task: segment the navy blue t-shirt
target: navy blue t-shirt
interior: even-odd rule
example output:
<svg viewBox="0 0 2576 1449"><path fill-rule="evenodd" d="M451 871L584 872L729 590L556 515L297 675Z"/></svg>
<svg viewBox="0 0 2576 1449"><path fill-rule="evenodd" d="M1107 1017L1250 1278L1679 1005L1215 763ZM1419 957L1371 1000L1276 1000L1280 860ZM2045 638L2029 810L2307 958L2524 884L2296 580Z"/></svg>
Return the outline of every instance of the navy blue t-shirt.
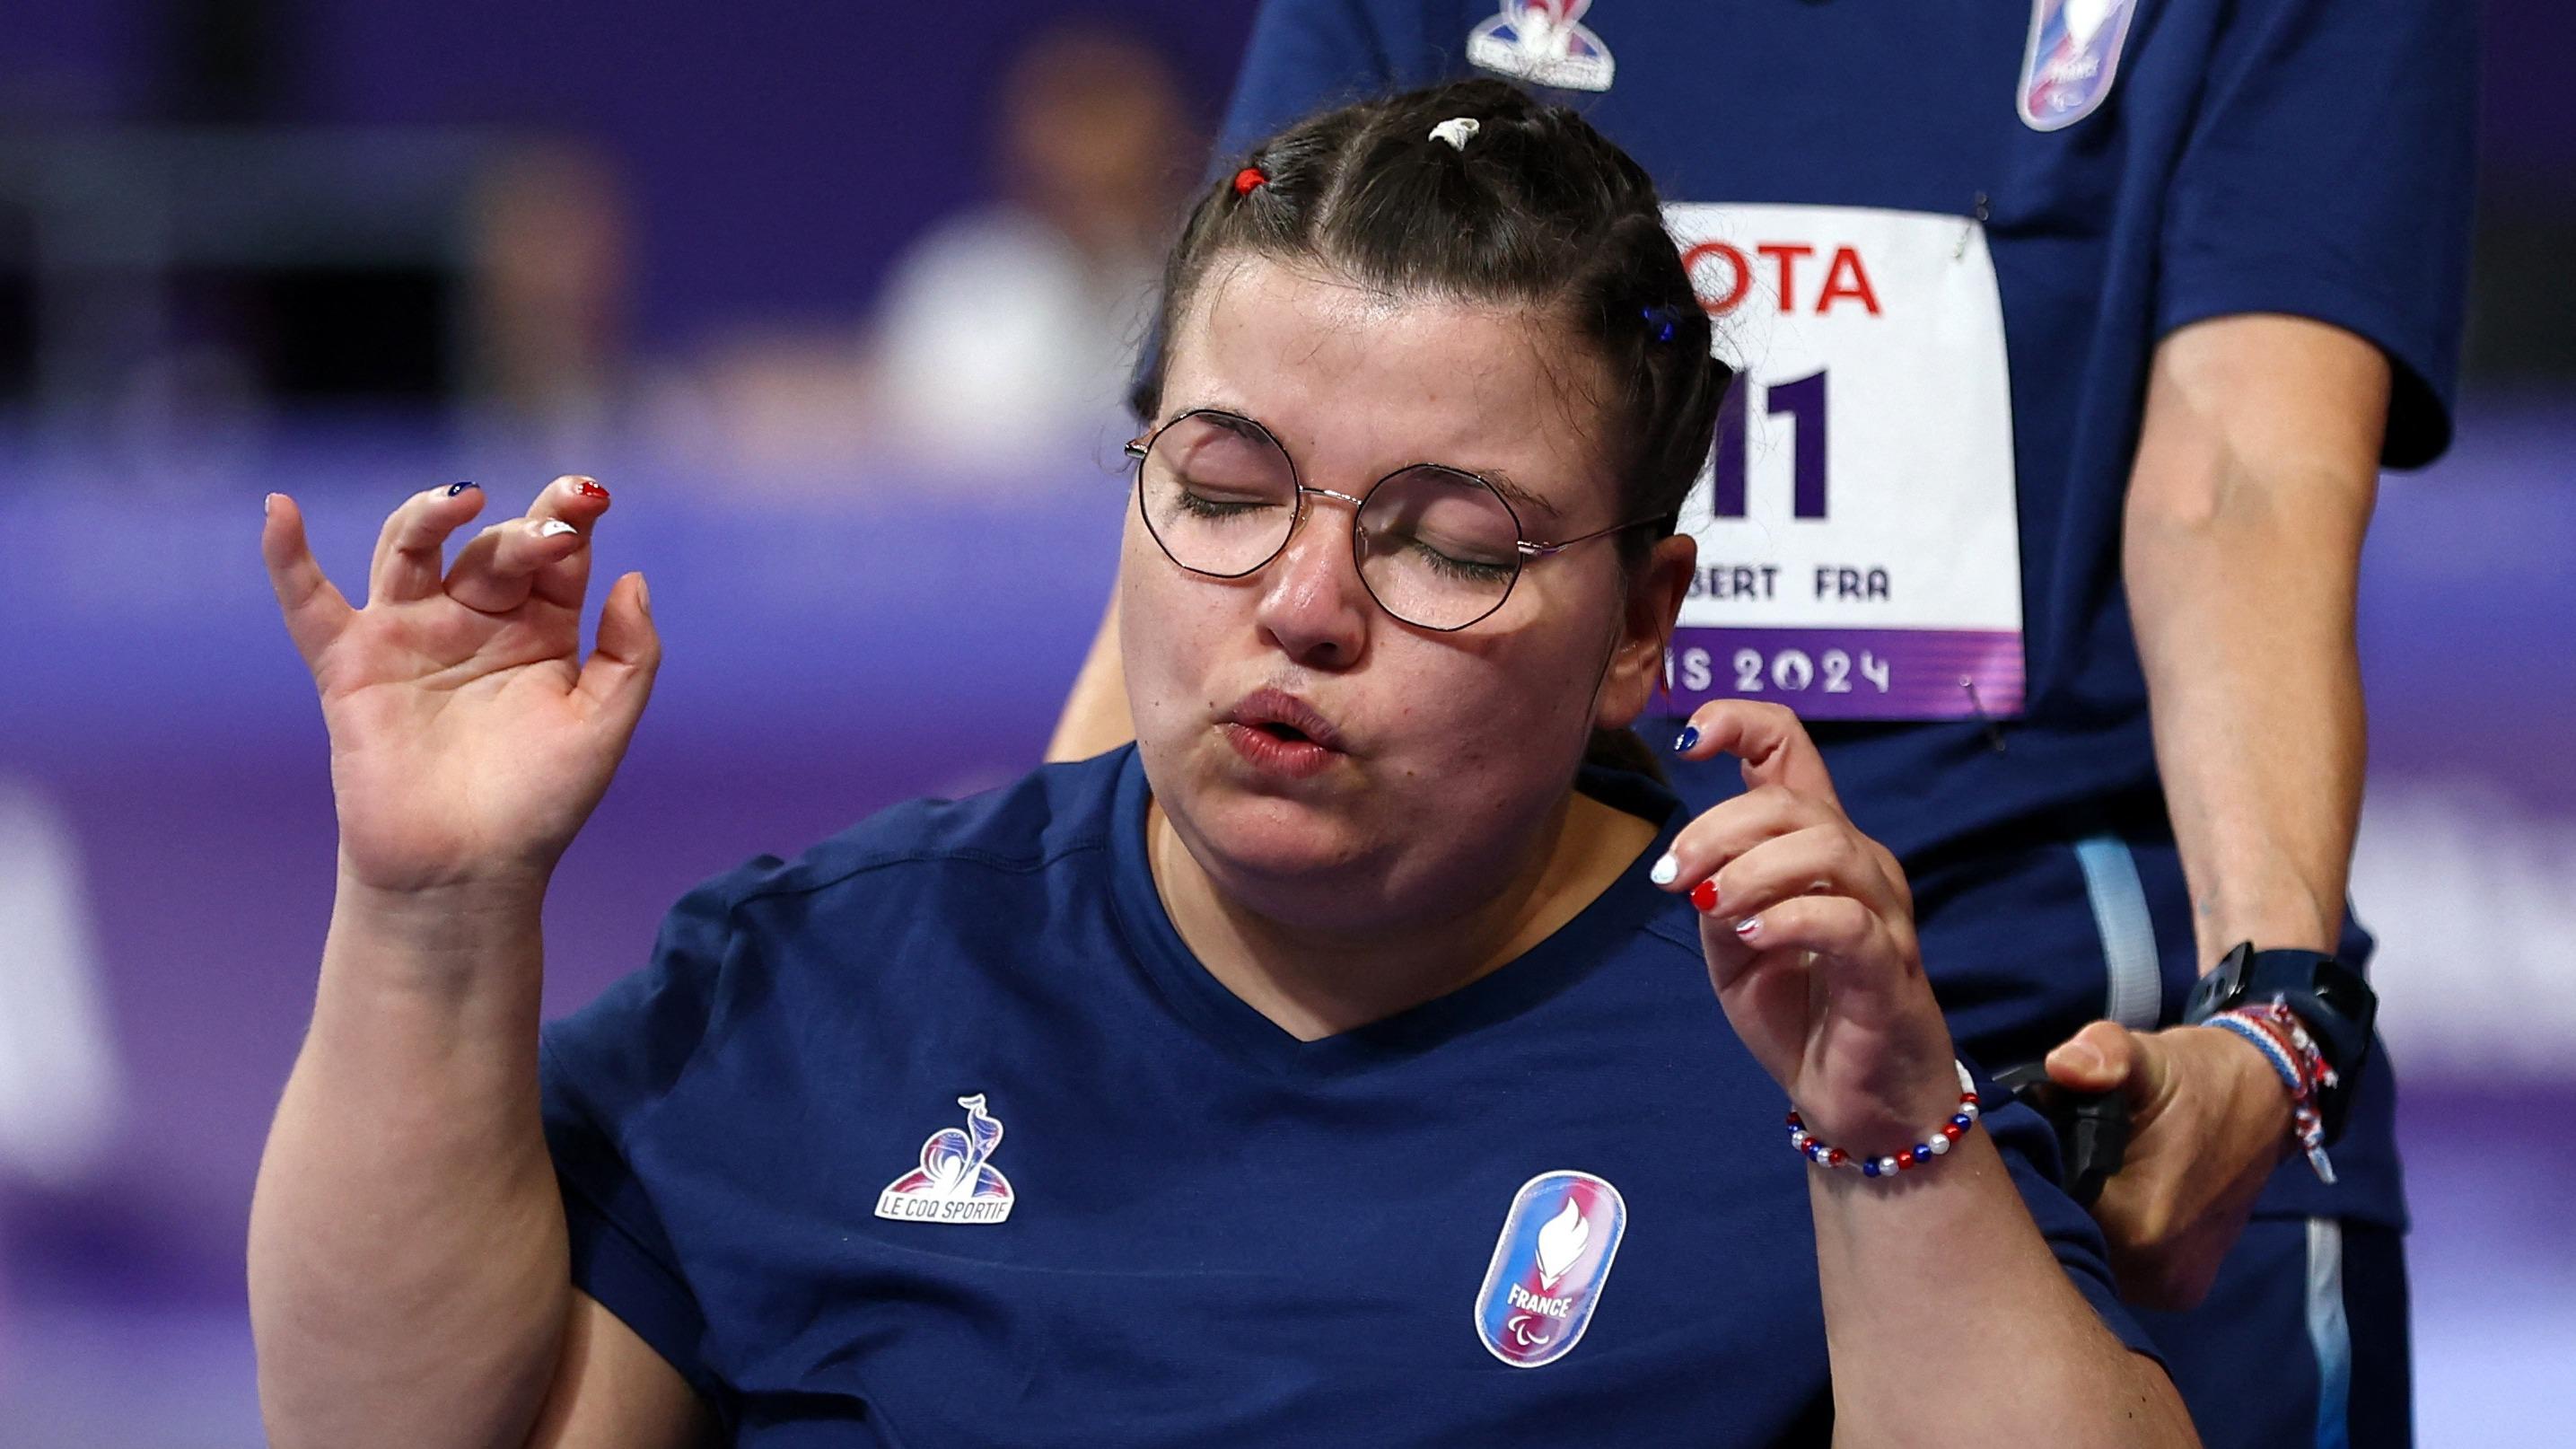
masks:
<svg viewBox="0 0 2576 1449"><path fill-rule="evenodd" d="M1690 272L1726 343L1743 297L1772 293L1800 328L1844 328L1845 352L1832 369L1757 339L1720 439L1715 509L1753 507L1754 539L1802 557L1792 536L1869 509L1889 514L1954 489L1995 489L1997 527L1972 539L1928 533L1911 572L1870 552L1819 555L1854 567L1761 569L1702 550L1709 607L1756 622L1783 605L1846 611L1855 626L1789 653L1770 645L1684 661L1695 685L1790 703L1810 723L1856 824L1914 864L1995 833L2090 833L2124 795L2159 813L2145 690L2121 585L2120 521L2154 344L2180 326L2223 315L2272 311L2323 320L2377 344L2395 367L2385 461L2420 466L2447 446L2464 292L2472 175L2473 8L2456 0L1635 0L1538 5L1477 0L1269 0L1261 10L1213 166L1228 174L1259 140L1309 113L1359 97L1480 73L1546 83L1644 164L1672 208L1753 208L1712 222ZM1957 650L1911 642L1959 719L1850 723L1885 678L1889 618L1958 623ZM2001 345L1981 347L1973 305L1908 298L1947 278L1923 265L1924 239L1946 254L1952 218L1959 258L1990 254ZM1958 693L1959 679L2017 601L2022 644L1983 698ZM1684 798L1703 805L1736 790L1733 762L1675 765ZM1921 392L1900 398L1907 365L1924 372ZM1539 22L1570 10L1575 30Z"/></svg>
<svg viewBox="0 0 2576 1449"><path fill-rule="evenodd" d="M1784 1143L1781 1093L1738 1042L1711 994L1688 905L1648 884L1643 867L1683 819L1674 799L1639 777L1592 771L1583 788L1662 827L1641 865L1535 950L1458 991L1362 1029L1304 1043L1224 990L1190 955L1164 912L1144 854L1148 787L1132 747L961 802L898 806L785 863L766 856L689 892L666 919L651 965L543 1034L544 1113L572 1232L573 1278L681 1371L747 1445L1760 1444L1826 1442L1831 1401L1804 1163ZM2029 1112L2007 1107L1987 1119L2026 1203L2070 1277L2127 1343L2144 1341L2113 1299L2093 1223L2051 1185L2053 1141ZM1939 1362L1962 1344L1926 1345L1926 1391L1940 1392Z"/></svg>

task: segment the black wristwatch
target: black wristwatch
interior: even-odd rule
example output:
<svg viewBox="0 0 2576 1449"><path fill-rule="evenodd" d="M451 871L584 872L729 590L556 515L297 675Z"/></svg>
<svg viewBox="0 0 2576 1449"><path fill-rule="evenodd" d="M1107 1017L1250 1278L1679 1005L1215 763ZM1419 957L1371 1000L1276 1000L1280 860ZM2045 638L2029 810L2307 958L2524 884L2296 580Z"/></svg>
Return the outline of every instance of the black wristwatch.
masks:
<svg viewBox="0 0 2576 1449"><path fill-rule="evenodd" d="M2336 1077L2336 1084L2320 1091L2318 1103L2328 1144L2340 1139L2350 1102L2369 1054L2377 999L2363 976L2329 955L2297 949L2257 950L2248 942L2240 944L2196 983L2182 1021L2191 1026L2246 1003L2284 1002L2298 1017Z"/></svg>

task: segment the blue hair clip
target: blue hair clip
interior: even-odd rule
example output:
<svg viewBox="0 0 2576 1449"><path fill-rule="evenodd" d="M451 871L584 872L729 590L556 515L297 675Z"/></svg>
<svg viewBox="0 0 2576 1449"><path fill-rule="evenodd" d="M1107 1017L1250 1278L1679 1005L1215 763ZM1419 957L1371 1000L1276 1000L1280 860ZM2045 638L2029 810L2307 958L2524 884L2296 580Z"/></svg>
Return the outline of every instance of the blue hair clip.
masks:
<svg viewBox="0 0 2576 1449"><path fill-rule="evenodd" d="M1641 315L1653 331L1655 340L1661 343L1669 343L1674 340L1679 312L1677 307L1666 304L1641 309Z"/></svg>

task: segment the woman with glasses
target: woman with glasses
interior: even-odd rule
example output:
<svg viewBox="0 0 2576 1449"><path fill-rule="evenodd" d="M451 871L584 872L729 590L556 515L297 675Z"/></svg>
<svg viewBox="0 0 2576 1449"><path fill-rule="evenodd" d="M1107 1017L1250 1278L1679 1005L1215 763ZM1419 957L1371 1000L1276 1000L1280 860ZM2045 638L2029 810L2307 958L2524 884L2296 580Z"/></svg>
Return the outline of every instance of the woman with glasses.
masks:
<svg viewBox="0 0 2576 1449"><path fill-rule="evenodd" d="M1844 816L1812 746L1786 711L1726 701L1700 715L1697 751L1738 756L1753 790L1693 820L1644 776L1586 766L1586 751L1644 710L1694 559L1672 519L1707 453L1725 383L1644 173L1572 113L1484 81L1334 111L1288 129L1199 202L1165 277L1172 331L1125 542L1120 628L1137 745L969 800L890 810L789 861L763 857L682 899L645 970L539 1034L538 909L550 867L606 786L659 658L640 577L612 588L593 655L578 663L578 608L604 492L564 479L441 571L441 541L476 504L432 491L389 519L365 612L352 612L313 565L292 503L275 504L263 551L332 726L342 877L313 1023L264 1160L250 1255L264 1401L276 1444L538 1445L1620 1443L2191 1444L2178 1399L2114 1303L2090 1221L2047 1182L2048 1132L1959 1064L1919 968L1903 876Z"/></svg>

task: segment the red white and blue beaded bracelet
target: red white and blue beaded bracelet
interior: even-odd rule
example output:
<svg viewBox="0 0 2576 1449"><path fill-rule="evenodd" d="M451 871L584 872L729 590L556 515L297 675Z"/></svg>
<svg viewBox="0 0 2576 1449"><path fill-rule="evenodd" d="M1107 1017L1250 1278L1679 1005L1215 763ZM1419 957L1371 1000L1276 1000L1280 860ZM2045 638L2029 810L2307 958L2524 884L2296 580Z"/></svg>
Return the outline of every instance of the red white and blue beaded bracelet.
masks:
<svg viewBox="0 0 2576 1449"><path fill-rule="evenodd" d="M1830 1145L1807 1130L1800 1113L1792 1109L1786 1116L1791 1146L1820 1167L1855 1167L1867 1177L1890 1175L1920 1166L1943 1154L1977 1122L1980 1112L1978 1096L1966 1065L1954 1060L1961 1092L1956 1113L1921 1142L1892 1156L1854 1158L1841 1148Z"/></svg>

